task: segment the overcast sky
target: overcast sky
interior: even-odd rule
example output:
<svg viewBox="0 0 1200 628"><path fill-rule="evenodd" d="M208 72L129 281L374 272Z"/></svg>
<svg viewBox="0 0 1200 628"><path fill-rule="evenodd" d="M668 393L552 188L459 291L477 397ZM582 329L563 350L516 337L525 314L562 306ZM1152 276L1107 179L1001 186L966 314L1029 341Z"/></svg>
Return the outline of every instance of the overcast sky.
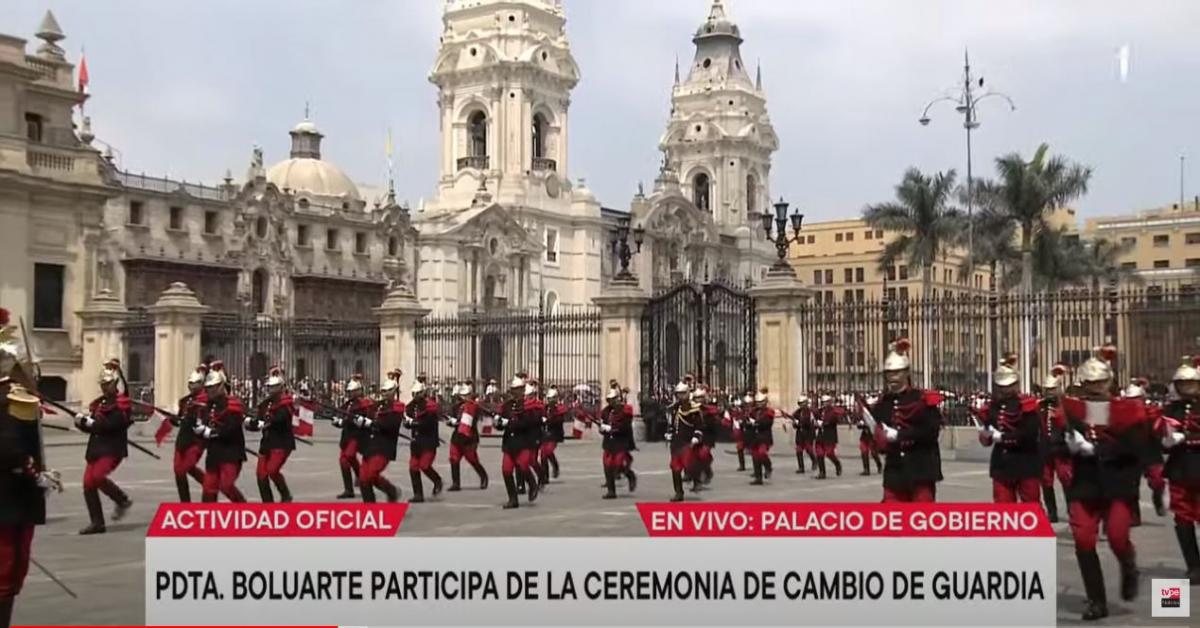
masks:
<svg viewBox="0 0 1200 628"><path fill-rule="evenodd" d="M868 203L888 200L905 167L965 170L965 134L951 105L936 109L929 128L916 124L923 105L959 81L964 47L988 86L1011 95L1019 108L1011 113L999 100L981 107L982 127L974 134L976 175L990 175L995 156L1017 150L1028 156L1039 142L1095 168L1092 190L1080 205L1085 216L1119 213L1178 201L1181 153L1189 154L1186 197L1200 192L1200 1L1035 0L724 0L744 35L743 56L750 65L761 59L770 112L782 145L774 160L771 188L817 220L854 216ZM397 150L398 194L414 203L434 190L438 149L435 90L427 80L441 28L441 0L6 0L0 3L0 31L30 39L46 7L52 8L68 38L63 44L74 60L86 46L93 96L87 107L98 136L116 146L126 169L216 182L228 167L241 179L255 142L264 146L268 164L287 157L289 128L302 118L307 99L326 138L323 153L357 180L379 186L384 177L384 129L392 126ZM691 35L704 18L711 0L565 0L571 45L584 75L572 98L571 178L584 177L605 206L626 209L639 180L653 181L660 157L656 145L667 119L674 58L686 68L693 55ZM1128 44L1131 68L1125 82L1118 73L1118 49Z"/></svg>

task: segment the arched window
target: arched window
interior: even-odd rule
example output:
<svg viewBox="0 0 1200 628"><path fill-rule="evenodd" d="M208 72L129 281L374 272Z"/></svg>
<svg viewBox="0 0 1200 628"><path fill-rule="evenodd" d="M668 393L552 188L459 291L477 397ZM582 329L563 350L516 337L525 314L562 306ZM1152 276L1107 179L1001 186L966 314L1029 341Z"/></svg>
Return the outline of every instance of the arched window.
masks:
<svg viewBox="0 0 1200 628"><path fill-rule="evenodd" d="M534 159L539 159L547 157L546 152L546 121L544 117L541 113L534 114L532 125L532 151Z"/></svg>
<svg viewBox="0 0 1200 628"><path fill-rule="evenodd" d="M693 180L693 200L696 206L701 210L706 211L710 211L710 191L711 187L708 175L704 173L698 173Z"/></svg>
<svg viewBox="0 0 1200 628"><path fill-rule="evenodd" d="M388 245L387 249L389 257L396 257L398 253L399 247L399 242L397 237L393 236L388 239Z"/></svg>
<svg viewBox="0 0 1200 628"><path fill-rule="evenodd" d="M477 157L482 157L488 155L487 144L487 134L488 121L485 113L481 111L476 111L470 115L468 122L469 152L470 156Z"/></svg>
<svg viewBox="0 0 1200 628"><path fill-rule="evenodd" d="M553 291L546 292L544 303L544 313L549 316L553 316L557 311L559 303L559 299L557 293Z"/></svg>
<svg viewBox="0 0 1200 628"><path fill-rule="evenodd" d="M260 268L254 272L252 279L252 296L255 312L260 314L265 313L266 293L266 285L267 279L265 271Z"/></svg>
<svg viewBox="0 0 1200 628"><path fill-rule="evenodd" d="M260 239L265 239L267 235L268 225L268 220L264 217L259 217L256 222L256 236Z"/></svg>
<svg viewBox="0 0 1200 628"><path fill-rule="evenodd" d="M757 196L758 192L757 187L757 182L753 174L747 175L746 182L746 194L747 214L749 214L757 211Z"/></svg>

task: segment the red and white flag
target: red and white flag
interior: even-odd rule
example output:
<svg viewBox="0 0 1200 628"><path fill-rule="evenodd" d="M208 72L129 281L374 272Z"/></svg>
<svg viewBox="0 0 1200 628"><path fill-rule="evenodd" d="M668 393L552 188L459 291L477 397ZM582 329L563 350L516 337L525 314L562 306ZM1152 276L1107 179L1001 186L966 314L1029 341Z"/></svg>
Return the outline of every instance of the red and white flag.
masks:
<svg viewBox="0 0 1200 628"><path fill-rule="evenodd" d="M494 425L495 417L485 417L480 422L480 433L483 435L491 435L494 431Z"/></svg>
<svg viewBox="0 0 1200 628"><path fill-rule="evenodd" d="M470 438L472 434L472 428L475 422L475 417L467 412L463 412L460 418L457 429L458 433L465 437Z"/></svg>
<svg viewBox="0 0 1200 628"><path fill-rule="evenodd" d="M166 415L155 409L150 420L158 419L159 424L154 436L156 445L161 447L163 443L173 431L174 426Z"/></svg>
<svg viewBox="0 0 1200 628"><path fill-rule="evenodd" d="M573 421L572 437L576 439L582 438L585 431L590 427L590 423L576 415Z"/></svg>
<svg viewBox="0 0 1200 628"><path fill-rule="evenodd" d="M86 99L89 93L89 87L90 78L85 54L81 54L80 63L78 73L78 82L79 102L83 103Z"/></svg>
<svg viewBox="0 0 1200 628"><path fill-rule="evenodd" d="M314 434L315 412L315 408L309 402L302 402L297 405L298 412L293 417L293 431L296 436L306 437L310 437Z"/></svg>

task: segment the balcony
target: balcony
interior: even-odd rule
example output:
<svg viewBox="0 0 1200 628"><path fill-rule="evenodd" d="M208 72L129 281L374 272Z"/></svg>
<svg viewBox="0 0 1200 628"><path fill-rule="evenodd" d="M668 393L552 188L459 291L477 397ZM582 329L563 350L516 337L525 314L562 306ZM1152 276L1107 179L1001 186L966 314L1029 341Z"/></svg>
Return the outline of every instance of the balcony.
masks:
<svg viewBox="0 0 1200 628"><path fill-rule="evenodd" d="M555 160L547 158L536 157L532 159L532 171L546 171L555 172L557 167Z"/></svg>
<svg viewBox="0 0 1200 628"><path fill-rule="evenodd" d="M46 80L52 82L57 82L58 70L57 64L39 59L35 57L29 56L26 60L27 65L32 69L38 72L39 76L39 80Z"/></svg>
<svg viewBox="0 0 1200 628"><path fill-rule="evenodd" d="M43 171L72 172L75 168L75 156L58 151L42 150L31 147L27 150L27 163L33 171Z"/></svg>
<svg viewBox="0 0 1200 628"><path fill-rule="evenodd" d="M489 168L489 157L485 155L480 156L472 156L460 158L457 161L457 169L460 170L468 169L485 170Z"/></svg>

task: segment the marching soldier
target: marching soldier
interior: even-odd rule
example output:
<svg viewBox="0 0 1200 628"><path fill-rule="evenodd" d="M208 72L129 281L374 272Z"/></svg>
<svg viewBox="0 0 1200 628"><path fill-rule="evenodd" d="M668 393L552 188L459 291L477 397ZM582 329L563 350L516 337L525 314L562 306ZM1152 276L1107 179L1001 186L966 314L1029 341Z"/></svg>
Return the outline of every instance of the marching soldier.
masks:
<svg viewBox="0 0 1200 628"><path fill-rule="evenodd" d="M0 626L9 627L16 596L20 594L29 566L35 525L44 525L46 521L45 488L50 486L46 481L37 421L38 399L15 387L7 374L0 374Z"/></svg>
<svg viewBox="0 0 1200 628"><path fill-rule="evenodd" d="M990 472L993 482L993 498L995 503L1038 503L1040 490L1041 458L1038 445L1040 420L1037 399L1020 394L1018 390L1019 377L1015 370L1016 356L1010 354L993 374L994 391L993 400L983 409L979 437L982 446L993 448L990 463Z"/></svg>
<svg viewBox="0 0 1200 628"><path fill-rule="evenodd" d="M773 433L774 411L769 405L766 389L762 389L754 396L754 404L747 419L746 432L747 442L751 453L754 479L749 484L754 485L762 485L764 476L769 479L772 472L772 465L769 454L770 448L773 444Z"/></svg>
<svg viewBox="0 0 1200 628"><path fill-rule="evenodd" d="M825 394L820 397L821 407L818 414L818 430L816 448L818 471L817 479L827 479L826 459L833 463L837 477L842 475L842 466L837 453L838 435L838 426L843 422L845 414L844 409L834 405L831 395Z"/></svg>
<svg viewBox="0 0 1200 628"><path fill-rule="evenodd" d="M291 503L292 496L281 469L297 446L293 430L293 417L297 414L292 395L284 389L283 371L278 367L274 367L270 370L266 385L267 398L259 405L255 418L246 418L245 427L250 431L262 432L256 472L256 478L262 503L274 503L271 485L272 481L279 492L281 503Z"/></svg>
<svg viewBox="0 0 1200 628"><path fill-rule="evenodd" d="M942 418L939 408L941 397L936 391L925 391L912 386L908 351L911 345L906 338L895 343L883 366L886 388L870 412L878 422L876 434L884 451L885 465L883 476L883 502L933 502L936 498L936 483L943 480L938 440Z"/></svg>
<svg viewBox="0 0 1200 628"><path fill-rule="evenodd" d="M1054 480L1056 475L1065 492L1069 480L1070 468L1070 458L1064 440L1065 417L1062 413L1059 402L1062 393L1063 379L1067 371L1066 367L1060 364L1054 366L1051 373L1043 380L1041 393L1042 397L1039 403L1039 446L1042 462L1042 470L1041 479L1043 503L1050 522L1055 524L1059 521L1056 498L1054 490Z"/></svg>
<svg viewBox="0 0 1200 628"><path fill-rule="evenodd" d="M1164 459L1161 438L1155 435L1156 426L1160 424L1162 412L1159 406L1146 400L1145 396L1149 381L1143 378L1137 378L1121 392L1124 398L1137 400L1145 403L1150 416L1142 425L1147 433L1142 440L1144 476L1151 491L1153 508L1158 516L1165 516L1166 510L1163 499L1166 488L1166 480L1164 474ZM1134 526L1141 525L1140 505L1134 511Z"/></svg>
<svg viewBox="0 0 1200 628"><path fill-rule="evenodd" d="M225 495L230 502L241 503L246 501L236 483L246 456L245 439L243 430L245 407L239 398L229 393L229 384L222 362L217 361L212 363L205 380L205 389L207 404L194 431L204 440L206 452L204 478L202 484L202 502L217 502L218 493Z"/></svg>
<svg viewBox="0 0 1200 628"><path fill-rule="evenodd" d="M637 477L632 467L632 461L629 455L629 447L633 425L633 407L625 403L618 391L610 390L608 394L608 405L601 411L599 431L602 435L602 459L607 491L603 496L604 499L616 499L616 478L619 473L625 475L629 484L629 492L635 492L637 484Z"/></svg>
<svg viewBox="0 0 1200 628"><path fill-rule="evenodd" d="M458 409L458 413L450 418L449 424L454 431L450 438L449 458L451 469L451 485L447 491L456 492L461 490L460 479L460 461L464 459L470 464L480 478L480 490L486 490L488 486L488 474L479 459L477 450L480 438L478 423L486 411L481 405L470 383L464 383L460 389L463 400Z"/></svg>
<svg viewBox="0 0 1200 628"><path fill-rule="evenodd" d="M671 421L668 434L671 450L670 466L674 491L671 502L679 502L684 500L683 483L683 473L688 472L694 479L696 471L695 449L703 443L702 418L698 407L693 404L689 387L686 382L682 381L675 386L676 403L672 410Z"/></svg>
<svg viewBox="0 0 1200 628"><path fill-rule="evenodd" d="M1108 616L1107 600L1104 579L1096 549L1100 526L1103 521L1110 547L1120 563L1122 599L1131 600L1137 596L1138 578L1135 549L1130 538L1130 530L1142 472L1141 462L1143 433L1140 427L1148 417L1143 403L1114 398L1111 391L1113 373L1109 363L1116 355L1116 348L1110 345L1102 349L1099 355L1088 359L1077 371L1082 388L1078 397L1068 396L1062 401L1067 423L1065 439L1071 458L1071 478L1066 487L1070 525L1088 602L1081 618L1087 622Z"/></svg>
<svg viewBox="0 0 1200 628"><path fill-rule="evenodd" d="M356 419L358 426L369 434L363 454L364 458L358 478L361 493L364 503L372 503L376 501L375 488L379 488L385 495L388 502L398 502L401 493L382 473L397 456L397 443L402 425L405 419L405 404L399 400L399 387L400 371L395 370L388 373L380 388L381 396L374 419L362 416Z"/></svg>
<svg viewBox="0 0 1200 628"><path fill-rule="evenodd" d="M1169 481L1170 505L1174 518L1176 535L1186 564L1187 576L1193 586L1200 583L1200 549L1197 542L1196 525L1200 520L1200 358L1186 359L1173 375L1173 386L1179 398L1167 406L1161 436L1162 445L1167 452L1166 475Z"/></svg>
<svg viewBox="0 0 1200 628"><path fill-rule="evenodd" d="M559 397L558 389L551 385L546 391L546 409L545 422L543 428L543 437L539 453L539 471L542 486L548 484L551 477L559 478L559 464L555 453L558 444L565 440L564 425L567 409Z"/></svg>
<svg viewBox="0 0 1200 628"><path fill-rule="evenodd" d="M813 412L810 406L810 399L803 395L797 401L797 407L792 416L792 424L795 435L795 450L798 468L796 474L806 474L804 458L807 454L813 467L817 467L814 445L816 433Z"/></svg>
<svg viewBox="0 0 1200 628"><path fill-rule="evenodd" d="M415 382L412 391L412 398L409 404L408 418L404 426L411 428L409 471L414 494L409 503L424 503L422 473L432 481L432 493L435 497L441 493L443 488L442 478L433 467L439 443L439 405L431 396L423 383Z"/></svg>
<svg viewBox="0 0 1200 628"><path fill-rule="evenodd" d="M169 419L178 430L174 451L173 468L176 486L182 503L187 503L191 501L190 487L188 481L189 476L200 484L203 480L203 474L198 466L204 451L204 444L196 435L195 428L201 412L208 402L202 385L209 369L206 365L201 364L190 374L187 382L189 393L179 400L176 416Z"/></svg>
<svg viewBox="0 0 1200 628"><path fill-rule="evenodd" d="M703 443L697 449L697 462L699 478L702 485L707 485L711 482L713 475L713 451L716 445L717 432L720 425L720 411L704 386L697 386L693 396L700 409L702 420L701 424L704 434Z"/></svg>
<svg viewBox="0 0 1200 628"><path fill-rule="evenodd" d="M536 500L538 493L538 481L532 469L532 455L535 431L540 431L543 406L536 398L527 398L525 380L519 376L512 379L509 396L497 419L503 432L502 443L502 474L508 498L503 508L510 509L519 507L516 477L519 474L528 486L528 498L531 503Z"/></svg>
<svg viewBox="0 0 1200 628"><path fill-rule="evenodd" d="M745 471L745 447L743 427L743 421L744 415L742 399L735 395L732 401L732 405L725 411L722 423L726 428L731 430L732 436L735 442L736 453L738 460L738 466L737 471Z"/></svg>
<svg viewBox="0 0 1200 628"><path fill-rule="evenodd" d="M119 363L113 360L106 364L99 379L102 395L91 403L87 413L76 413L75 418L77 428L90 435L85 455L86 465L82 482L85 502L90 520L89 525L80 531L81 535L104 533L106 528L100 497L101 492L116 504L112 517L117 522L124 516L133 503L126 493L108 477L128 455L127 429L132 425L132 404L127 395L119 390Z"/></svg>
<svg viewBox="0 0 1200 628"><path fill-rule="evenodd" d="M859 429L859 449L863 470L860 474L862 476L871 476L870 461L873 460L876 467L877 473L882 473L882 462L874 436L874 433L860 413L859 419L856 425ZM874 405L876 398L869 397L867 400L867 407Z"/></svg>
<svg viewBox="0 0 1200 628"><path fill-rule="evenodd" d="M354 487L356 475L360 473L360 454L368 434L363 428L358 427L359 417L373 419L375 411L374 404L365 394L363 378L362 374L354 374L345 389L348 397L342 408L344 416L334 416L333 427L341 429L339 444L339 462L344 490L336 499L355 499Z"/></svg>

